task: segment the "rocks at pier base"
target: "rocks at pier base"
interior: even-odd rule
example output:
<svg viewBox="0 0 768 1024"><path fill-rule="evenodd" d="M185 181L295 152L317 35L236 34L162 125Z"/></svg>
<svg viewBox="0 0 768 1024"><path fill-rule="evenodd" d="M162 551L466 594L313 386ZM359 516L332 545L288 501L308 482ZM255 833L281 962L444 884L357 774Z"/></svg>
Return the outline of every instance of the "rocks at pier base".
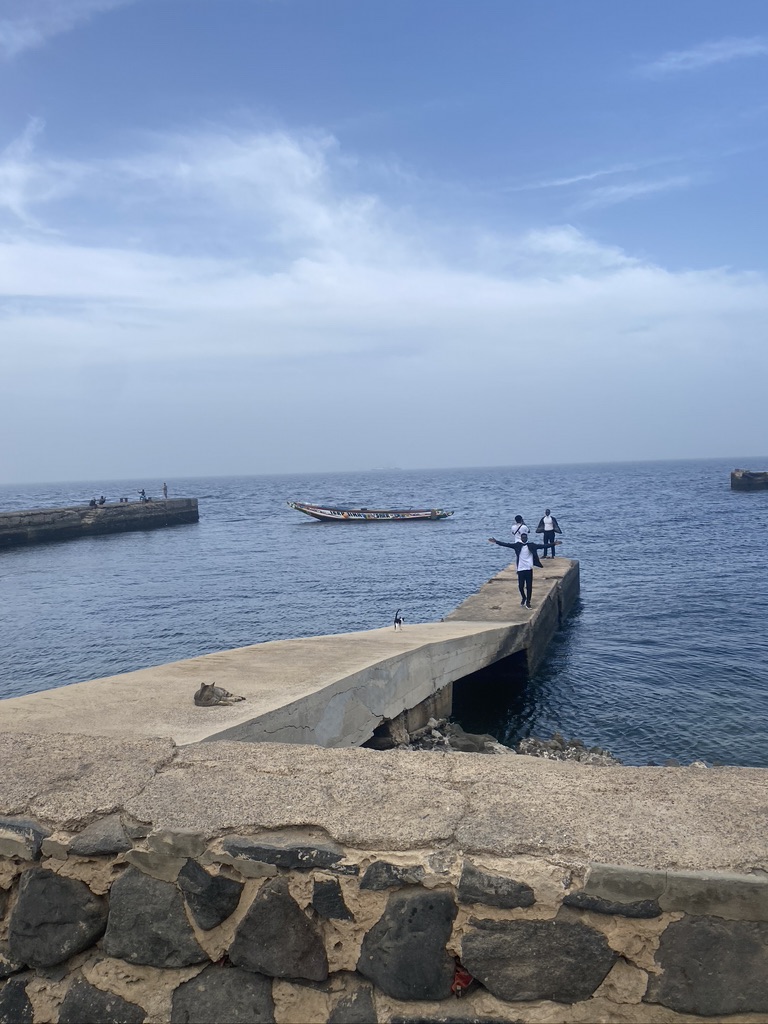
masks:
<svg viewBox="0 0 768 1024"><path fill-rule="evenodd" d="M392 749L431 750L453 753L478 753L507 756L514 753L556 760L575 761L584 764L600 766L620 765L621 761L605 749L596 746L588 747L579 739L566 740L557 732L547 741L530 736L520 741L515 749L505 745L489 734L476 734L467 732L458 724L447 720L430 718L426 726L413 732L400 742L393 736L379 735L365 746L380 750Z"/></svg>

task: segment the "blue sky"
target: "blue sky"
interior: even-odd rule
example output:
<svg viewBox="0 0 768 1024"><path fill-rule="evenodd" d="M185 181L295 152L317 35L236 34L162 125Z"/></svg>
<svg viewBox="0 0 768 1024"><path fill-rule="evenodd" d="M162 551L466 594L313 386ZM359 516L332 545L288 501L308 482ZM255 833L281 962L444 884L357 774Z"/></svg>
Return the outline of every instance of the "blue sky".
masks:
<svg viewBox="0 0 768 1024"><path fill-rule="evenodd" d="M768 116L768 10L763 2L524 2L498 0L0 0L0 429L0 482L356 469L390 464L419 467L745 455L765 452L768 286L765 189Z"/></svg>

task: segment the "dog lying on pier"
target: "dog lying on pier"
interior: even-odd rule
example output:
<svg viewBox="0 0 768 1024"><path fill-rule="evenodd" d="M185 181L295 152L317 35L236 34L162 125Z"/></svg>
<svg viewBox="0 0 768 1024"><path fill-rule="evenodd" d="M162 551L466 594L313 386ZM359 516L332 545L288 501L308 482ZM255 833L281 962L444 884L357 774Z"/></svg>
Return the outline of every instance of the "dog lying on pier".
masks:
<svg viewBox="0 0 768 1024"><path fill-rule="evenodd" d="M219 705L223 705L227 706L246 699L242 696L234 695L222 687L218 687L213 683L207 684L203 683L194 695L194 702L196 706L208 707Z"/></svg>

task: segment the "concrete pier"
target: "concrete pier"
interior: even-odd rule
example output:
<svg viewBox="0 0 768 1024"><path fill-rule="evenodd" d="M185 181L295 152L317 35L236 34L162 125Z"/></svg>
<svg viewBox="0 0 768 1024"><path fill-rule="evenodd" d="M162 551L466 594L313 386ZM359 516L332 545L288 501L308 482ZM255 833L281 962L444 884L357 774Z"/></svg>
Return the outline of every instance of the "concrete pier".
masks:
<svg viewBox="0 0 768 1024"><path fill-rule="evenodd" d="M198 522L199 518L197 498L153 499L146 502L108 503L98 507L76 506L0 513L0 549L26 545L75 539L87 536L151 529Z"/></svg>
<svg viewBox="0 0 768 1024"><path fill-rule="evenodd" d="M357 746L370 738L379 725L425 703L432 712L450 713L450 687L456 681L523 650L533 669L578 596L579 563L558 557L536 573L532 609L520 608L514 567L503 570L442 622L406 625L400 632L389 628L354 633L267 642L2 701L3 729L10 732L71 733L129 738L166 737L181 745L214 739L308 743L329 747ZM192 696L202 682L213 682L247 699L231 706L196 707Z"/></svg>

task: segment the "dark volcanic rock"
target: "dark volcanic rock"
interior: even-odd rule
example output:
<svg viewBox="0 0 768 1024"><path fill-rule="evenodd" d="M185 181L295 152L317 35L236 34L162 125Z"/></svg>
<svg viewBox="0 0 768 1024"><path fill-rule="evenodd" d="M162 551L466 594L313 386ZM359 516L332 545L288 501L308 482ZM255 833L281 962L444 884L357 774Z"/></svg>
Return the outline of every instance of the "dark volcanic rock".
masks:
<svg viewBox="0 0 768 1024"><path fill-rule="evenodd" d="M335 879L327 880L314 880L312 905L320 917L327 919L352 920L353 916L346 905L341 891L339 882Z"/></svg>
<svg viewBox="0 0 768 1024"><path fill-rule="evenodd" d="M11 838L21 841L27 849L28 859L35 860L39 858L43 840L50 835L50 831L39 823L31 819L22 817L0 817L0 834L5 833Z"/></svg>
<svg viewBox="0 0 768 1024"><path fill-rule="evenodd" d="M9 934L9 952L12 959L22 961L32 967L50 967L63 962L92 944L103 934L107 923L107 904L105 899L94 894L84 882L59 876L46 869L34 868L23 873L19 887L18 899L11 915Z"/></svg>
<svg viewBox="0 0 768 1024"><path fill-rule="evenodd" d="M662 934L656 958L664 973L660 975L651 975L645 1001L661 1004L677 1012L707 1016L754 1013L768 1013L768 922L731 921L715 917L687 917L670 924Z"/></svg>
<svg viewBox="0 0 768 1024"><path fill-rule="evenodd" d="M366 870L360 883L360 889L377 890L384 890L391 887L398 887L410 884L419 884L425 876L425 869L422 865L406 866L399 865L384 861L374 861Z"/></svg>
<svg viewBox="0 0 768 1024"><path fill-rule="evenodd" d="M222 842L222 849L231 856L265 863L288 869L329 868L343 858L344 852L330 843L312 843L302 842L291 836L277 836L269 840L237 836L228 836Z"/></svg>
<svg viewBox="0 0 768 1024"><path fill-rule="evenodd" d="M173 995L171 1019L171 1024L209 1024L213 1022L225 1022L229 1024L275 1024L274 1005L271 990L271 981L262 975L236 968L211 965L203 970L197 977L179 986Z"/></svg>
<svg viewBox="0 0 768 1024"><path fill-rule="evenodd" d="M454 959L445 949L458 908L448 891L396 893L389 897L385 913L364 937L357 969L387 995L400 1000L438 1000L448 998L455 968Z"/></svg>
<svg viewBox="0 0 768 1024"><path fill-rule="evenodd" d="M94 822L75 837L69 845L68 853L82 856L108 856L128 851L132 846L123 826L119 815L115 814Z"/></svg>
<svg viewBox="0 0 768 1024"><path fill-rule="evenodd" d="M91 985L82 978L78 978L70 987L61 1005L58 1020L59 1024L141 1024L145 1020L146 1014L143 1008L112 993L105 992Z"/></svg>
<svg viewBox="0 0 768 1024"><path fill-rule="evenodd" d="M237 929L229 954L232 963L252 971L274 977L304 979L323 982L328 976L328 963L322 938L317 929L290 895L286 878L275 878L262 886L248 912Z"/></svg>
<svg viewBox="0 0 768 1024"><path fill-rule="evenodd" d="M205 961L208 957L198 944L186 916L181 895L175 885L152 878L132 867L113 883L110 896L110 910L108 926L103 942L105 954L133 963L159 967L183 967Z"/></svg>
<svg viewBox="0 0 768 1024"><path fill-rule="evenodd" d="M33 1024L33 1009L26 992L26 981L19 979L10 979L0 990L0 1024Z"/></svg>
<svg viewBox="0 0 768 1024"><path fill-rule="evenodd" d="M554 921L506 921L477 920L470 922L474 928L465 935L462 945L462 965L494 995L507 1001L548 1000L572 1002L588 998L602 982L619 955L608 946L603 935L583 924Z"/></svg>
<svg viewBox="0 0 768 1024"><path fill-rule="evenodd" d="M334 1006L328 1018L328 1024L376 1024L378 1019L373 999L373 987L367 982L354 975L349 975L350 980L345 989L345 993Z"/></svg>
<svg viewBox="0 0 768 1024"><path fill-rule="evenodd" d="M0 942L0 979L3 979L23 969L26 965L21 961L11 956L7 943Z"/></svg>
<svg viewBox="0 0 768 1024"><path fill-rule="evenodd" d="M662 914L657 900L652 899L626 903L610 901L582 892L577 892L565 895L562 905L574 908L609 915L620 915L628 918L643 919L655 918Z"/></svg>
<svg viewBox="0 0 768 1024"><path fill-rule="evenodd" d="M490 906L505 908L528 907L535 903L535 895L533 889L526 884L503 876L492 875L480 870L468 861L464 861L458 889L459 902L466 904L481 903Z"/></svg>
<svg viewBox="0 0 768 1024"><path fill-rule="evenodd" d="M237 907L243 887L242 883L220 876L212 876L193 860L189 860L178 875L177 883L182 892L197 924L202 930L209 930L217 926L234 912Z"/></svg>

